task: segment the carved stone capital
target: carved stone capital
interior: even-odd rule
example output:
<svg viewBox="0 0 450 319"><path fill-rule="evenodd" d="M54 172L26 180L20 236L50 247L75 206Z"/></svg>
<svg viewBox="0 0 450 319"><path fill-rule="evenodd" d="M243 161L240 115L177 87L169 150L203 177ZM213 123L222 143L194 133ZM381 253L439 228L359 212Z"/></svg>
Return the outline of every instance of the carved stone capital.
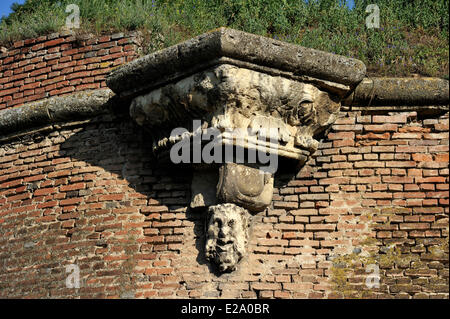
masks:
<svg viewBox="0 0 450 319"><path fill-rule="evenodd" d="M181 136L170 135L172 129L176 127L186 128L193 136L194 132L193 120L201 120L201 129L216 128L223 144L242 146L247 149L266 150L275 154L305 162L308 156L317 149L318 142L314 137L333 123L339 110L340 105L338 96L320 89L313 85L226 64L222 64L159 88L133 99L130 108L130 115L139 124L154 132L158 132L159 138L154 141L154 150L158 151L180 140Z"/></svg>
<svg viewBox="0 0 450 319"><path fill-rule="evenodd" d="M136 60L111 72L107 79L108 86L122 98L130 101L130 116L150 132L156 153L168 148L183 139L191 139L208 129L213 130L220 143L264 152L305 162L318 146L317 136L335 121L342 99L349 94L364 77L365 67L361 61L329 53L294 45L231 29L221 28ZM183 134L174 133L173 128L186 128ZM199 121L200 128L195 127L193 120Z"/></svg>

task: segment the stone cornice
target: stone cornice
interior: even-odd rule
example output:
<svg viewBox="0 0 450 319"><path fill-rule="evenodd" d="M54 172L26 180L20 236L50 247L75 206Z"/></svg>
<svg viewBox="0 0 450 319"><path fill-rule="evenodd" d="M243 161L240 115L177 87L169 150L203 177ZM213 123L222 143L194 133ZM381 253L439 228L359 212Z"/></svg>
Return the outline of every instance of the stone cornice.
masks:
<svg viewBox="0 0 450 319"><path fill-rule="evenodd" d="M314 84L330 89L335 86L339 90L351 90L364 78L366 70L365 66L361 61L330 53L307 48L244 32L226 28L219 28L179 44L135 60L111 72L107 78L107 85L121 97L131 97L165 84L201 71L212 66L225 63L252 69L265 69L266 73L277 72L281 75L301 77L303 81L318 82Z"/></svg>
<svg viewBox="0 0 450 319"><path fill-rule="evenodd" d="M343 101L343 105L374 106L390 106L409 105L413 106L428 105L448 105L449 101L449 81L443 79L427 77L421 78L405 78L383 77L377 78L366 78L359 84L351 95Z"/></svg>
<svg viewBox="0 0 450 319"><path fill-rule="evenodd" d="M365 78L350 96L342 102L341 111L377 111L381 112L398 111L415 111L428 114L437 114L449 111L449 97L448 80L435 78ZM106 112L109 108L104 104L113 102L109 101L117 96L108 89L103 89L84 92L79 92L60 97L56 97L29 103L13 108L0 111L0 137L8 134L28 131L44 125L67 121L85 119ZM385 85L398 82L408 83L408 86L403 86L402 98L396 95L397 90L384 90ZM370 84L371 80L376 83L374 91ZM367 97L373 95L372 101ZM418 87L423 88L413 92Z"/></svg>
<svg viewBox="0 0 450 319"><path fill-rule="evenodd" d="M108 89L102 89L100 90L80 92L60 97L54 97L38 101L25 104L21 106L0 111L0 137L10 133L29 130L36 127L57 122L78 120L88 118L106 112L109 106L108 101L112 102L113 92Z"/></svg>

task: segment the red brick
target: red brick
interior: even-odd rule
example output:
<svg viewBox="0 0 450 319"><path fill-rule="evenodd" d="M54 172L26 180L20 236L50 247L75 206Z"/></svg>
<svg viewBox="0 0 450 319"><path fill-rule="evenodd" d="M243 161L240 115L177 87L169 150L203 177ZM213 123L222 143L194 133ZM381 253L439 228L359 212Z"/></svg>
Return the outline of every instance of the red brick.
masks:
<svg viewBox="0 0 450 319"><path fill-rule="evenodd" d="M416 154L412 154L412 159L415 161L419 161L417 162L424 161L431 161L433 160L432 155L428 154L424 154L418 153Z"/></svg>
<svg viewBox="0 0 450 319"><path fill-rule="evenodd" d="M86 185L85 183L74 183L76 184L65 185L60 187L60 191L64 192L83 189L87 186Z"/></svg>
<svg viewBox="0 0 450 319"><path fill-rule="evenodd" d="M41 188L43 189L38 189L34 191L34 195L37 196L46 195L58 192L56 188Z"/></svg>
<svg viewBox="0 0 450 319"><path fill-rule="evenodd" d="M393 132L397 131L398 125L396 124L385 124L381 125L364 125L364 130L367 131L380 132L393 131Z"/></svg>
<svg viewBox="0 0 450 319"><path fill-rule="evenodd" d="M64 42L64 38L56 38L58 39L51 40L43 43L44 47L54 46Z"/></svg>
<svg viewBox="0 0 450 319"><path fill-rule="evenodd" d="M89 76L91 72L89 71L84 71L82 72L78 72L70 74L66 76L66 79L72 79L81 77L85 77Z"/></svg>
<svg viewBox="0 0 450 319"><path fill-rule="evenodd" d="M375 123L397 123L402 124L407 123L407 115L403 114L398 114L400 115L386 116L378 116L376 115L372 116L372 122Z"/></svg>
<svg viewBox="0 0 450 319"><path fill-rule="evenodd" d="M107 195L103 195L99 196L99 201L108 201L117 200L119 201L123 199L124 195L125 194L111 194Z"/></svg>
<svg viewBox="0 0 450 319"><path fill-rule="evenodd" d="M434 161L439 162L449 162L449 155L448 153L446 154L435 154L434 157Z"/></svg>

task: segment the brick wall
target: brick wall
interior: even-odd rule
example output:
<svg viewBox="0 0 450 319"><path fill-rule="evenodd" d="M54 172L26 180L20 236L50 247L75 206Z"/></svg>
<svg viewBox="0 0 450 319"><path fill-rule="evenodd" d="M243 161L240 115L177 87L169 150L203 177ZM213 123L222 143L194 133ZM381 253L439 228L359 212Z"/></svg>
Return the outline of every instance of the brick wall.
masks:
<svg viewBox="0 0 450 319"><path fill-rule="evenodd" d="M219 276L204 258L204 216L189 210L191 171L186 167L157 165L153 162L147 136L128 119L102 116L87 122L80 122L52 128L18 139L6 141L0 146L0 297L158 297L323 298L349 297L404 298L448 298L449 277L448 268L449 183L448 170L449 150L448 115L424 118L413 112L370 114L343 112L321 144L319 151L294 178L279 176L271 208L252 217L249 251L235 272ZM73 263L80 267L82 285L80 289L65 288L65 266ZM367 288L367 265L378 265L381 279L379 288Z"/></svg>
<svg viewBox="0 0 450 319"><path fill-rule="evenodd" d="M94 89L105 87L105 76L112 68L132 60L138 56L134 42L135 35L125 35L121 33L96 37L76 37L68 31L26 40L18 41L9 49L3 48L0 54L0 110L48 97L67 94L76 91Z"/></svg>

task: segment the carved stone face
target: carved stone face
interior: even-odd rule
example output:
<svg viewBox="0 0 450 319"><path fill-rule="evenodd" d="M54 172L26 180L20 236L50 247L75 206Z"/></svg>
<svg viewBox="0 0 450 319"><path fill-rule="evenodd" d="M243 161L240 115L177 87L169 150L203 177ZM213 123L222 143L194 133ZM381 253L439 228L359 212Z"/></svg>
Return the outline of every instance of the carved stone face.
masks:
<svg viewBox="0 0 450 319"><path fill-rule="evenodd" d="M226 204L221 204L209 207L208 213L206 239L206 256L209 261L216 263L222 272L229 272L235 270L237 264L246 252L246 246L248 239L248 222L247 211L243 208L233 204L228 203Z"/></svg>

